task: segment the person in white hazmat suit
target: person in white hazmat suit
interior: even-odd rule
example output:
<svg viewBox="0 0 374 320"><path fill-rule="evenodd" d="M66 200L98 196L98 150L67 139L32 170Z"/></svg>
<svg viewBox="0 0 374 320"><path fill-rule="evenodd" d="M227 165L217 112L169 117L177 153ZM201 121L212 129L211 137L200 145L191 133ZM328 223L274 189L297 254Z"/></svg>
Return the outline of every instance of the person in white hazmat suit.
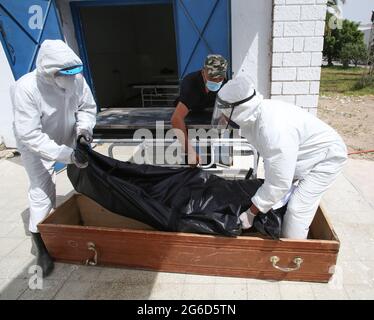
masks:
<svg viewBox="0 0 374 320"><path fill-rule="evenodd" d="M47 40L42 43L36 62L36 69L20 78L11 89L11 94L14 111L14 122L13 126L18 149L21 154L22 161L28 175L30 183L28 194L30 209L29 229L38 252L37 257L37 263L41 268L44 276L50 274L54 266L53 262L38 231L37 225L48 215L55 206L56 199L55 176L54 166L56 162L67 164L73 163L82 169L88 165L86 157L74 149L79 138L81 143L91 144L92 140L92 132L96 122L96 104L90 89L81 73L83 69L82 62L78 56L61 40Z"/></svg>
<svg viewBox="0 0 374 320"><path fill-rule="evenodd" d="M257 150L264 159L265 181L252 199L252 207L240 217L244 228L251 228L255 216L260 212L266 213L280 201L288 197L288 206L284 219L282 229L282 236L286 238L299 239L307 239L309 228L314 217L322 196L339 174L347 159L347 150L345 144L339 135L329 126L310 113L297 106L280 101L263 99L261 95L256 92L249 77L244 75L229 81L218 93L215 114L216 118L224 119L226 123L240 129L240 135L247 139Z"/></svg>

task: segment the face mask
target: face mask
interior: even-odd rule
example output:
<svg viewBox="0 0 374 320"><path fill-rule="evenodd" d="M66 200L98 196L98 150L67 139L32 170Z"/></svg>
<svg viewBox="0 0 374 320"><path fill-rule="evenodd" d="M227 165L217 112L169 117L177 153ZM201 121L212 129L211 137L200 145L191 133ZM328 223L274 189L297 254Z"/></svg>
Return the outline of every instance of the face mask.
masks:
<svg viewBox="0 0 374 320"><path fill-rule="evenodd" d="M219 83L207 80L206 87L207 87L209 91L215 92L219 91L219 90L221 87L223 83L224 82L219 82Z"/></svg>
<svg viewBox="0 0 374 320"><path fill-rule="evenodd" d="M74 88L76 76L56 76L55 79L57 86L64 90L69 91L70 91Z"/></svg>

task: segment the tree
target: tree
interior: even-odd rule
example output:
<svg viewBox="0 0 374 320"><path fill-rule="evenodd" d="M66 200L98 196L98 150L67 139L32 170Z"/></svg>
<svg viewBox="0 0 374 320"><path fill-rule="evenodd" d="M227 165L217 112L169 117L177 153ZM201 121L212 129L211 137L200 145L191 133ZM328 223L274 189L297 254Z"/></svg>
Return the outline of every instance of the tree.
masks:
<svg viewBox="0 0 374 320"><path fill-rule="evenodd" d="M327 3L328 6L337 6L339 2L339 0L328 0ZM346 1L347 0L340 0L341 3L342 1L343 5Z"/></svg>
<svg viewBox="0 0 374 320"><path fill-rule="evenodd" d="M355 66L359 65L357 64L360 63L364 63L366 64L368 56L368 53L367 48L364 42L360 42L362 43L358 43L353 46L353 50L351 59Z"/></svg>
<svg viewBox="0 0 374 320"><path fill-rule="evenodd" d="M325 31L325 35L324 42L323 55L327 57L329 66L333 65L332 61L338 57L339 53L337 50L336 44L338 35L335 29L331 29L329 25L329 23L330 19L334 16L330 13L328 11L326 16Z"/></svg>
<svg viewBox="0 0 374 320"><path fill-rule="evenodd" d="M361 51L363 44L365 47L364 40L364 34L358 29L359 23L344 19L342 23L341 28L337 28L331 29L328 22L333 15L331 13L327 13L326 18L326 25L324 47L323 53L327 57L329 65L332 65L332 61L343 58L346 60L347 58L347 53L348 49L353 49L350 47L346 48L344 52L344 57L341 57L343 47L349 44L357 44L357 51ZM354 56L360 56L359 54Z"/></svg>
<svg viewBox="0 0 374 320"><path fill-rule="evenodd" d="M340 53L340 58L343 65L343 67L348 68L351 61L357 66L359 62L363 62L366 60L367 56L367 50L365 45L362 41L358 43L350 43L344 44Z"/></svg>
<svg viewBox="0 0 374 320"><path fill-rule="evenodd" d="M335 14L339 14L340 16L340 12L339 3L345 4L346 2L346 0L328 0L327 2L327 6L335 11Z"/></svg>
<svg viewBox="0 0 374 320"><path fill-rule="evenodd" d="M345 44L342 49L340 55L340 59L342 64L344 68L348 68L351 59L352 53L352 49L353 45L350 43L346 44Z"/></svg>

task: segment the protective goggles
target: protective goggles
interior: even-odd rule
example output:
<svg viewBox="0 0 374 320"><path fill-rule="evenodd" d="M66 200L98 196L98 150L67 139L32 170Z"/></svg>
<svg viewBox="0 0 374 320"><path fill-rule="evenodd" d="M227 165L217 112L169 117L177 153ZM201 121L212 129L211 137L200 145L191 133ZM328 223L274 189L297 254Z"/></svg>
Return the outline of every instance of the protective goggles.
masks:
<svg viewBox="0 0 374 320"><path fill-rule="evenodd" d="M76 65L71 67L65 68L59 71L58 72L59 75L66 75L66 76L79 74L80 73L83 71L83 65Z"/></svg>

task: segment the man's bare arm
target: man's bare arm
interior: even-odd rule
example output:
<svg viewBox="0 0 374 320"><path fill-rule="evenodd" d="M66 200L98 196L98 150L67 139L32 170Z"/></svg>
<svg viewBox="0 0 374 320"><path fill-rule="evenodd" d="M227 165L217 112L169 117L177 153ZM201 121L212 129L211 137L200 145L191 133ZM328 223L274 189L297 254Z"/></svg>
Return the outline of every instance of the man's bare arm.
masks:
<svg viewBox="0 0 374 320"><path fill-rule="evenodd" d="M181 102L179 102L173 115L171 119L172 128L180 130L176 130L176 135L183 147L185 152L188 154L189 164L194 165L200 162L200 160L194 149L189 141L187 127L185 123L185 117L189 114L189 110L186 105Z"/></svg>
<svg viewBox="0 0 374 320"><path fill-rule="evenodd" d="M185 122L185 117L189 114L189 110L186 106L186 105L181 102L179 102L177 106L171 119L171 124L174 129L178 129L182 131L184 135L183 137L178 135L177 134L178 138L182 144L184 149L184 151L188 150L188 143L189 145L187 128Z"/></svg>

